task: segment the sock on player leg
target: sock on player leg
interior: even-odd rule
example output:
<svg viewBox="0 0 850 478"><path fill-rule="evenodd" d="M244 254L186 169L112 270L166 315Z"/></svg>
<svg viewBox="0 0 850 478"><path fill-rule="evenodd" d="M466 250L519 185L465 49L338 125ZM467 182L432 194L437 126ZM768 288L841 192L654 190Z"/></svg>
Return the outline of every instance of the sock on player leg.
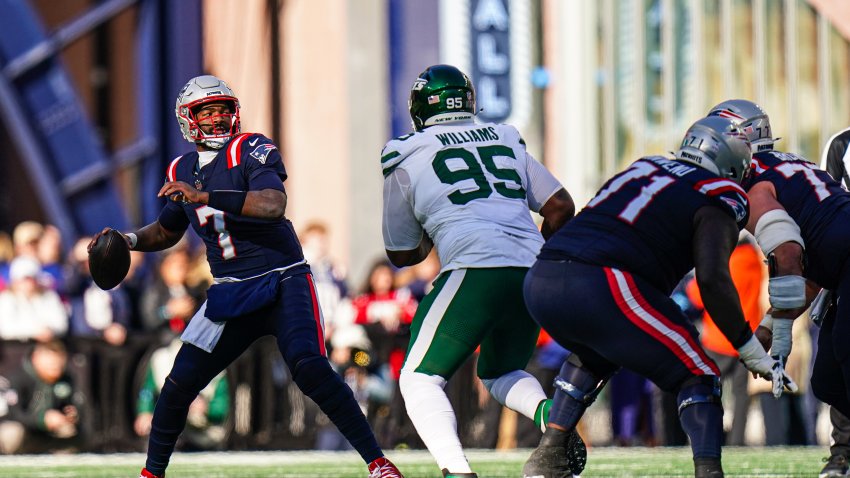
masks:
<svg viewBox="0 0 850 478"><path fill-rule="evenodd" d="M694 458L720 458L723 438L723 411L721 403L719 380L713 376L702 376L691 380L691 383L682 386L678 394L677 400L679 404L679 416L682 427L690 439Z"/></svg>
<svg viewBox="0 0 850 478"><path fill-rule="evenodd" d="M197 395L180 388L169 376L166 380L156 404L152 420L145 468L151 473L157 476L163 476L178 439L185 426L190 405Z"/></svg>
<svg viewBox="0 0 850 478"><path fill-rule="evenodd" d="M457 433L457 422L455 414L443 389L447 381L440 376L432 376L420 373L402 371L399 383L402 395L404 399L408 414L419 435L438 464L439 468L444 468L456 473L471 473L472 471L464 454Z"/></svg>
<svg viewBox="0 0 850 478"><path fill-rule="evenodd" d="M482 379L483 383L494 398L501 404L531 419L536 421L537 412L542 402L547 398L540 384L533 376L522 370L515 370L494 379Z"/></svg>

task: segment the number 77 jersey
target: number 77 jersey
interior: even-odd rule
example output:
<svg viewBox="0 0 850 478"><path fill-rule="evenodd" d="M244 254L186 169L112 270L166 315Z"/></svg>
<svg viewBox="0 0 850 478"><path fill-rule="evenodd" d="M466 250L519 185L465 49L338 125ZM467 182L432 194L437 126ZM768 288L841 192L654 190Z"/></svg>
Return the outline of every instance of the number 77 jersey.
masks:
<svg viewBox="0 0 850 478"><path fill-rule="evenodd" d="M850 234L850 195L829 174L797 155L778 151L764 151L753 155L751 179L742 185L748 190L760 182L770 182L774 187L777 200L800 228L805 244L807 263L803 275L821 286L830 289L836 287L842 271L842 266L850 250L847 239Z"/></svg>
<svg viewBox="0 0 850 478"><path fill-rule="evenodd" d="M743 189L733 181L719 177L707 170L685 162L658 157L645 157L636 161L626 170L610 179L580 213L550 238L541 251L540 258L551 260L567 259L589 264L616 268L639 275L668 295L685 274L694 267L693 253L694 219L696 212L704 206L718 207L734 218L741 230L746 225L749 213L748 198Z"/></svg>
<svg viewBox="0 0 850 478"><path fill-rule="evenodd" d="M425 232L434 242L444 271L472 267L530 267L543 243L542 237L528 210L537 212L562 186L544 167L527 153L524 142L515 128L502 124L464 122L431 126L421 131L391 140L384 148L381 161L384 177L383 235L386 250L396 251L416 249Z"/></svg>

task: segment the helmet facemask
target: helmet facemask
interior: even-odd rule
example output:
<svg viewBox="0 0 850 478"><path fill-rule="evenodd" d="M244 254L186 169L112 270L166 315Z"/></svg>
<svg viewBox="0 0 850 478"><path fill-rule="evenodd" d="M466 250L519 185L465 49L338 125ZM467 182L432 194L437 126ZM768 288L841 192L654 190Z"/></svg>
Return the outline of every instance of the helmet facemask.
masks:
<svg viewBox="0 0 850 478"><path fill-rule="evenodd" d="M183 133L187 140L202 144L212 149L221 149L228 140L240 132L240 120L238 99L228 96L214 96L208 98L204 98L181 106L178 111L178 118L183 119L188 125L188 131ZM218 103L228 105L229 112L209 115L199 119L197 116L205 106ZM204 128L208 129L210 133L204 132Z"/></svg>

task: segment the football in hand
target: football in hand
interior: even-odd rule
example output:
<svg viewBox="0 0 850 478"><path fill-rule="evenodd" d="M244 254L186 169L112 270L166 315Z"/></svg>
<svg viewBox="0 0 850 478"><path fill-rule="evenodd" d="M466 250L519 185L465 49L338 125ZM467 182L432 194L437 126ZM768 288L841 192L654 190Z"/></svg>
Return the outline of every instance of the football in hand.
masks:
<svg viewBox="0 0 850 478"><path fill-rule="evenodd" d="M110 231L100 236L89 252L89 267L91 275L96 285L105 290L111 289L118 285L127 275L130 264L130 252L128 244L121 233L115 230Z"/></svg>

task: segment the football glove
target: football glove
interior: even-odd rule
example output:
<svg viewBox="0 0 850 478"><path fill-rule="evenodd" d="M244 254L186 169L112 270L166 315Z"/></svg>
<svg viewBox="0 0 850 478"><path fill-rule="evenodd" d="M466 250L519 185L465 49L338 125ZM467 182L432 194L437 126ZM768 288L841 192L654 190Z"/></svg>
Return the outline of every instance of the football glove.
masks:
<svg viewBox="0 0 850 478"><path fill-rule="evenodd" d="M776 362L772 374L772 393L775 398L780 398L786 386L790 391L795 392L797 391L797 385L786 375L784 367L784 358L780 356L775 356Z"/></svg>

